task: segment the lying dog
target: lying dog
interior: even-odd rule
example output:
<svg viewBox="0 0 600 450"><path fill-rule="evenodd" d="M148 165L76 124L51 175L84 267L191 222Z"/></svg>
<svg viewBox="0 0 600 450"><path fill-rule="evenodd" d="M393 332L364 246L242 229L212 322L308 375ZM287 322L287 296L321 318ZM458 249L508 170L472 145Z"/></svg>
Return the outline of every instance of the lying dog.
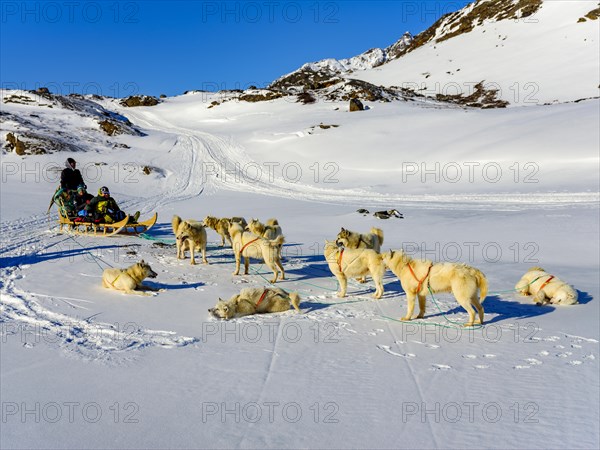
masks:
<svg viewBox="0 0 600 450"><path fill-rule="evenodd" d="M291 304L296 311L300 312L299 304L301 299L297 293L288 293L282 289L278 288L246 288L241 290L240 294L234 295L229 301L223 301L220 297L216 307L207 310L217 318L226 319L231 319L235 317L241 317L254 314L281 312L289 310Z"/></svg>
<svg viewBox="0 0 600 450"><path fill-rule="evenodd" d="M534 302L538 305L542 305L546 303L566 305L578 304L578 293L574 288L556 277L548 273L543 269L539 267L533 267L526 272L516 285L515 289L523 295L533 295Z"/></svg>
<svg viewBox="0 0 600 450"><path fill-rule="evenodd" d="M269 240L245 231L239 223L232 223L229 228L229 233L232 239L236 265L235 275L239 275L241 257L244 256L245 274L248 274L249 264L249 259L253 258L261 260L274 272L274 277L271 281L272 284L277 281L279 273L281 273L281 279L285 280L285 273L281 261L281 248L285 240L281 235L274 240Z"/></svg>
<svg viewBox="0 0 600 450"><path fill-rule="evenodd" d="M356 249L340 247L335 242L329 241L325 241L324 255L332 273L337 279L340 285L340 290L337 297L345 297L347 290L347 281L348 277L358 277L365 276L368 272L375 282L376 288L374 298L378 299L382 296L384 291L383 284L383 278L386 270L380 254L374 250L364 248Z"/></svg>
<svg viewBox="0 0 600 450"><path fill-rule="evenodd" d="M143 260L125 269L109 268L103 270L102 281L105 288L123 291L127 294L152 295L144 291L161 291L161 289L156 289L149 286L142 285L142 281L146 278L157 278L157 273L152 270L149 264Z"/></svg>
<svg viewBox="0 0 600 450"><path fill-rule="evenodd" d="M394 217L402 219L404 218L402 213L400 213L395 209L391 209L393 210L383 211L378 211L373 214L376 218L381 219L389 219L390 217Z"/></svg>
<svg viewBox="0 0 600 450"><path fill-rule="evenodd" d="M230 236L228 230L230 224L230 220L226 218L218 218L211 216L206 216L203 222L204 226L211 228L215 231L221 236L222 242L221 246L224 247L226 238L228 240L230 245L232 245L231 237Z"/></svg>
<svg viewBox="0 0 600 450"><path fill-rule="evenodd" d="M172 221L172 227L176 237L177 255L177 259L185 259L185 253L189 248L191 259L191 264L195 266L195 251L202 251L202 259L204 264L208 264L206 257L207 234L205 229L201 222L189 219L184 221L178 216L174 215Z"/></svg>
<svg viewBox="0 0 600 450"><path fill-rule="evenodd" d="M403 289L407 296L408 308L406 316L401 319L405 321L411 320L414 310L416 296L419 300L419 314L416 318L423 318L425 314L426 296L429 289L433 292L452 292L457 301L469 313L469 322L464 326L473 326L475 319L475 313L471 305L476 307L479 317L479 323L483 324L484 318L484 310L481 304L487 296L488 283L485 275L477 269L464 264L450 263L433 263L428 260L414 260L402 251L389 251L383 255L383 260L387 266L399 279Z"/></svg>
<svg viewBox="0 0 600 450"><path fill-rule="evenodd" d="M262 236L263 238L271 240L275 239L283 234L281 228L278 223L277 219L269 219L266 224L261 223L258 219L251 219L247 227L250 232L258 236Z"/></svg>

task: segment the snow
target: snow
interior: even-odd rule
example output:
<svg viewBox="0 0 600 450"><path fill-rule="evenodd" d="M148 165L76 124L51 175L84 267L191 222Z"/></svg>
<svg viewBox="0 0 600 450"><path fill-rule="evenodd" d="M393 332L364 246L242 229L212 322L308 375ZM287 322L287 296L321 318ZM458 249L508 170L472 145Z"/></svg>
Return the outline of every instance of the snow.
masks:
<svg viewBox="0 0 600 450"><path fill-rule="evenodd" d="M599 213L599 100L491 110L466 109L430 101L370 103L368 111L348 113L347 103L323 101L306 106L286 99L255 103L230 101L208 108L221 94L197 92L166 99L155 107L125 108L113 99L97 100L100 106L128 118L145 136L104 136L90 116L56 106L2 104L2 111L24 119L36 113L36 132L77 140L84 152L20 157L12 153L2 153L0 205L0 390L2 413L0 444L3 448L501 448L599 448L599 394ZM384 230L383 250L403 248L416 257L464 262L483 270L490 284L484 327L463 329L466 313L448 293L428 298L426 319L405 323L396 320L406 312L406 298L396 277L386 272L383 299L373 301L374 283L349 282L347 299L334 296L337 286L322 255L324 239L333 239L341 227L364 232L376 225ZM302 313L288 312L221 321L209 316L207 309L247 287L266 286L270 271L253 260L249 275L233 276L234 260L231 248L221 248L219 235L208 229L208 266L176 259L170 222L172 214L201 220L207 215L278 219L286 238L283 253L287 279L276 286L300 293ZM65 157L74 156L92 192L106 184L125 211L158 212L158 222L146 239L133 237L97 238L57 234L56 213L44 215ZM581 303L571 307L537 306L512 290L523 272L538 265L576 287ZM104 267L126 267L144 258L159 275L146 283L166 290L151 297L127 296L100 286ZM535 78L549 88L543 96L571 101L591 93L571 83L555 85L549 69ZM401 63L415 71L430 49L423 48L370 74L382 77ZM554 3L579 5L583 2L545 2L539 21L559 25ZM589 62L579 59L568 80L588 78ZM377 220L371 213L395 207L405 219ZM551 33L532 34L535 46L546 36L544 49L557 49ZM27 128L23 123L3 122L1 136ZM524 55L515 49L511 67L525 70ZM468 64L473 75L496 66ZM440 52L460 41L460 37L436 45ZM564 14L569 39L579 36ZM146 164L160 170L144 176L140 168ZM370 209L370 215L357 214L358 207Z"/></svg>

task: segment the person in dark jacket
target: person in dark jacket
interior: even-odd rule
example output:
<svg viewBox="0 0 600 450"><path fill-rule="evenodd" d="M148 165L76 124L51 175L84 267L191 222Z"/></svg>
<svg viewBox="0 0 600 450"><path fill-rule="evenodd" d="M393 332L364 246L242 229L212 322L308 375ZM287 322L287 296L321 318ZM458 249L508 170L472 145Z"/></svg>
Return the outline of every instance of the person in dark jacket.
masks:
<svg viewBox="0 0 600 450"><path fill-rule="evenodd" d="M74 198L74 202L76 210L81 217L87 215L87 211L85 211L85 208L90 202L94 197L94 196L86 191L86 187L83 183L77 187L77 192Z"/></svg>
<svg viewBox="0 0 600 450"><path fill-rule="evenodd" d="M115 200L110 195L109 189L105 186L104 186L99 189L97 196L90 200L90 202L85 206L85 210L88 214L91 213L96 220L100 220L105 223L112 223L120 221L124 219L126 215L119 207ZM140 214L139 210L130 218L130 222L136 222Z"/></svg>
<svg viewBox="0 0 600 450"><path fill-rule="evenodd" d="M80 172L76 167L76 161L72 158L68 158L65 164L66 168L62 170L61 175L61 180L60 187L64 190L76 191L79 185L85 185L82 176Z"/></svg>

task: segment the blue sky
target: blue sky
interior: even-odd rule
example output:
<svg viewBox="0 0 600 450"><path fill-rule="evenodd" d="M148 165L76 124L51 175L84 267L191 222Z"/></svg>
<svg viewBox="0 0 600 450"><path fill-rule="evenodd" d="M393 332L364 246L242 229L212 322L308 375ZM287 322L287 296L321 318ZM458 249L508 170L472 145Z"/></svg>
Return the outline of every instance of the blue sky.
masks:
<svg viewBox="0 0 600 450"><path fill-rule="evenodd" d="M0 0L0 79L2 87L31 89L47 85L52 92L67 94L71 92L94 93L120 97L138 93L176 95L192 89L210 90L244 88L252 84L262 86L308 62L330 57L341 58L351 57L373 47L384 47L396 41L406 31L416 34L426 29L442 15L459 9L469 3L465 1L303 1L267 0L228 2L216 1L49 1L29 2Z"/></svg>

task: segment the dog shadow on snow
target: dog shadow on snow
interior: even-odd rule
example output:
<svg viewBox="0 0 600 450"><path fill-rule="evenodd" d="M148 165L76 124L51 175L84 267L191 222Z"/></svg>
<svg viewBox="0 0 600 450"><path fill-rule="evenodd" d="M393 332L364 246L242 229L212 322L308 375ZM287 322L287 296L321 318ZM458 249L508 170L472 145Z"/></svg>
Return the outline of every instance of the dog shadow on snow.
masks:
<svg viewBox="0 0 600 450"><path fill-rule="evenodd" d="M558 307L552 305L537 306L531 299L531 297L521 297L521 301L515 299L503 298L497 295L491 295L487 296L483 304L485 312L485 319L484 325L508 320L521 319L528 319L541 316L550 313ZM450 316L457 314L465 314L465 310L457 303L452 294L446 293L434 294L439 305L439 299L444 299L444 305L440 305L443 312L440 312L429 294L428 293L427 298L425 319L443 316L445 315ZM384 285L385 293L392 292L396 295L405 295L399 282L396 278L393 282ZM592 298L589 294L579 291L579 299L580 303L588 303ZM449 299L455 305L450 309L444 310ZM406 297L403 297L403 307L406 308ZM519 293L514 293L515 297L519 297ZM494 314L495 316L490 318L489 314ZM414 309L418 310L418 304Z"/></svg>

